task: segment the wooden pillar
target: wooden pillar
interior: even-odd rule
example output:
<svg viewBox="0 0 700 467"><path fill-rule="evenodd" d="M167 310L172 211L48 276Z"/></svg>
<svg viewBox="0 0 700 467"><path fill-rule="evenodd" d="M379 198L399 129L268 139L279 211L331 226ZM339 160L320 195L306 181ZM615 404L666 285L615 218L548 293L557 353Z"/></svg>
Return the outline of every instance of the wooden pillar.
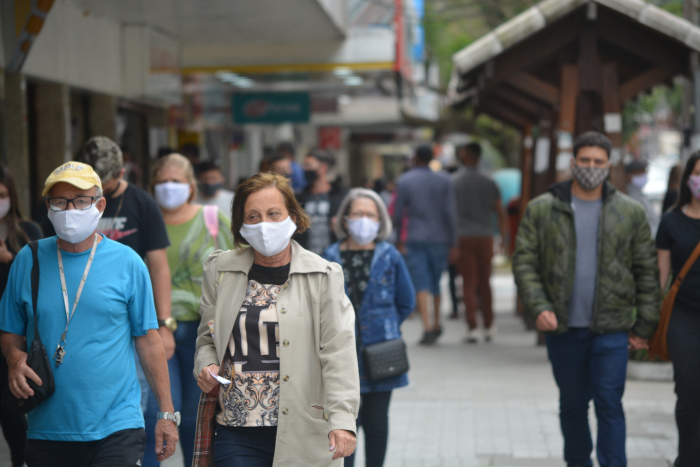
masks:
<svg viewBox="0 0 700 467"><path fill-rule="evenodd" d="M521 194L519 218L521 218L527 205L532 197L533 162L533 153L534 141L532 135L532 123L528 123L523 130L521 167L522 173Z"/></svg>
<svg viewBox="0 0 700 467"><path fill-rule="evenodd" d="M605 132L612 143L611 160L612 165L610 178L612 183L619 189L624 192L625 190L625 179L622 148L622 127L621 104L617 68L616 62L609 62L602 65L602 92L604 128Z"/></svg>
<svg viewBox="0 0 700 467"><path fill-rule="evenodd" d="M560 86L560 108L557 128L556 143L557 145L555 165L556 175L556 181L560 181L569 179L571 175L570 168L570 160L573 154L572 150L573 144L574 134L576 127L576 113L579 90L579 74L577 65L562 65L561 69Z"/></svg>

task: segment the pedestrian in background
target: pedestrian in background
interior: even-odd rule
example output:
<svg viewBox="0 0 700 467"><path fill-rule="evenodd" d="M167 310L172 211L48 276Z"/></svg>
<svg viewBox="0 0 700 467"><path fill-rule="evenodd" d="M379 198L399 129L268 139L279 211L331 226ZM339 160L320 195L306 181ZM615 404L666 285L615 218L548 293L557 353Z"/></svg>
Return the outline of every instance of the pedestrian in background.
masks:
<svg viewBox="0 0 700 467"><path fill-rule="evenodd" d="M233 192L224 188L224 178L218 163L211 160L198 163L195 167L197 176L198 186L197 196L194 203L205 205L214 205L218 207L221 212L228 216L231 209L232 200L234 196Z"/></svg>
<svg viewBox="0 0 700 467"><path fill-rule="evenodd" d="M202 315L198 333L195 373L202 395L198 420L197 449L194 466L214 465L218 467L239 466L336 466L355 449L355 420L359 403L359 382L355 346L353 309L344 292L342 268L337 264L330 263L301 247L292 237L309 227L309 219L297 201L286 179L282 175L259 173L240 185L234 200L231 230L238 250L215 252L206 259L201 304Z"/></svg>
<svg viewBox="0 0 700 467"><path fill-rule="evenodd" d="M308 184L305 176L304 169L296 160L296 151L294 145L290 142L282 142L277 145L276 153L282 155L290 161L292 173L291 179L293 191L296 193L300 193L305 189Z"/></svg>
<svg viewBox="0 0 700 467"><path fill-rule="evenodd" d="M365 346L401 337L400 326L412 311L415 305L415 294L408 270L400 253L386 240L391 233L392 227L388 212L381 198L372 190L356 188L350 190L340 207L335 232L340 240L327 248L323 256L329 261L342 264L345 280L345 290L354 307L356 315L356 333L360 381L361 402L357 422L358 428L362 427L365 433L365 463L367 467L380 467L384 464L389 432L389 406L392 390L408 384L407 373L373 382L367 376L361 349ZM345 459L345 467L352 467L354 463L354 454Z"/></svg>
<svg viewBox="0 0 700 467"><path fill-rule="evenodd" d="M200 391L191 373L194 363L195 345L200 318L199 301L201 294L203 263L215 249L227 250L232 248L229 217L214 206L203 206L193 202L197 193L197 187L192 166L186 158L178 154L172 154L157 160L154 165L151 180L151 190L161 210L171 244L166 251L171 274L172 304L172 315L177 321L174 333L176 347L175 356L169 362L171 385L175 401L180 401L182 418L180 429L185 465L191 465L192 461L197 409ZM147 423L154 421L150 402L146 417ZM154 465L156 460L147 455L144 465Z"/></svg>
<svg viewBox="0 0 700 467"><path fill-rule="evenodd" d="M667 190L664 197L662 207L662 214L665 213L672 208L676 206L679 197L681 180L683 168L681 164L677 164L670 170L668 179Z"/></svg>
<svg viewBox="0 0 700 467"><path fill-rule="evenodd" d="M455 194L459 240L459 258L456 264L462 278L463 292L468 330L466 342L476 344L479 340L477 313L480 308L483 319L484 337L487 342L493 338L493 320L492 295L490 280L494 248L493 233L493 214L497 216L503 251L507 251L507 218L503 209L500 192L495 182L478 171L478 166L481 156L481 147L478 143L472 142L458 148L457 154L464 167L452 176Z"/></svg>
<svg viewBox="0 0 700 467"><path fill-rule="evenodd" d="M659 223L659 217L655 209L652 205L648 197L643 191L648 181L648 165L646 161L642 159L634 159L625 166L626 182L626 192L629 197L638 201L644 206L650 226L652 238L656 235Z"/></svg>
<svg viewBox="0 0 700 467"><path fill-rule="evenodd" d="M13 176L5 166L0 165L0 297L4 294L7 285L11 267L17 254L23 246L31 241L42 238L42 234L38 225L24 217ZM10 450L12 467L20 467L24 465L27 424L26 417L14 411L5 404L0 404L0 425ZM0 395L8 386L8 367L4 356L0 351Z"/></svg>
<svg viewBox="0 0 700 467"><path fill-rule="evenodd" d="M610 467L624 467L627 463L625 448L626 428L622 399L624 391L629 348L638 349L645 348L658 323L660 300L657 259L645 211L639 203L619 192L607 180L609 174L611 142L601 133L589 132L576 137L572 162L573 180L558 183L528 204L519 229L513 261L513 269L520 296L527 312L532 315L538 329L546 334L547 351L560 394L560 422L564 440L564 458L569 466L591 467L592 440L588 420L588 406L592 398L598 422L597 451L598 464Z"/></svg>
<svg viewBox="0 0 700 467"><path fill-rule="evenodd" d="M422 318L424 333L420 343L424 345L433 345L443 332L440 325L440 288L439 284L442 273L447 269L449 255L455 258L457 254L456 222L454 203L454 193L450 178L447 174L434 172L429 166L433 158L433 149L426 145L418 147L415 153L414 168L403 174L398 181L396 199L393 218L394 225L401 226L405 214L408 218L408 234L405 246L405 256L415 289L417 306ZM431 295L433 304L433 320L429 312ZM399 251L403 247L399 240Z"/></svg>
<svg viewBox="0 0 700 467"><path fill-rule="evenodd" d="M109 238L132 248L146 263L151 281L158 320L158 332L164 345L167 361L173 357L175 350L175 341L173 335L175 328L175 320L171 316L171 285L170 272L166 252L169 242L162 215L154 199L142 189L123 179L125 171L121 149L108 137L98 136L90 139L82 146L80 157L81 161L91 165L101 180L106 206L97 226L97 231ZM155 413L154 401L149 385L142 367L138 361L136 366L141 392L141 405L144 415L148 413L148 401L152 401L150 413ZM155 425L155 419L148 418L149 429L148 434ZM150 449L146 454L147 459L156 458ZM147 435L149 447L152 443L152 437Z"/></svg>
<svg viewBox="0 0 700 467"><path fill-rule="evenodd" d="M320 255L326 247L337 240L333 232L333 223L339 207L346 193L345 189L338 183L332 183L329 179L329 171L335 166L335 159L331 154L325 151L316 150L309 153L304 162L304 172L308 185L297 197L299 202L311 221L311 228L306 231L298 237L299 243L306 249Z"/></svg>
<svg viewBox="0 0 700 467"><path fill-rule="evenodd" d="M669 351L674 371L675 390L677 397L675 416L678 432L678 455L673 467L693 467L700 466L700 310L698 306L700 299L700 263L696 262L683 279L674 302L667 335ZM677 277L688 259L700 241L700 152L695 152L687 161L680 183L680 194L677 206L665 214L660 223L656 240L661 289L665 291L670 277Z"/></svg>

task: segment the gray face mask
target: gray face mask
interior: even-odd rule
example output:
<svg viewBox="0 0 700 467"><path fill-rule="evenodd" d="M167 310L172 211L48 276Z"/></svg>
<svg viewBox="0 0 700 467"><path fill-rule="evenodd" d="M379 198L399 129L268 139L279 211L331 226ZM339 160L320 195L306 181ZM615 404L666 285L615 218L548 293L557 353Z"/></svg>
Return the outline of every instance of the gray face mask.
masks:
<svg viewBox="0 0 700 467"><path fill-rule="evenodd" d="M587 191L592 191L601 185L608 178L609 172L609 167L581 167L576 164L573 164L572 169L572 173L574 178L582 188Z"/></svg>

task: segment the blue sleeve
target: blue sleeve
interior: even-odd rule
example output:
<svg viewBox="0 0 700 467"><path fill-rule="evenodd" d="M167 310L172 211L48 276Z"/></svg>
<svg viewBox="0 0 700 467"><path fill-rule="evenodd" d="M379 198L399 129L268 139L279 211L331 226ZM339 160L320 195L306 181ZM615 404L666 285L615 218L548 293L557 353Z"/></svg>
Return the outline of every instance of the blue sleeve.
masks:
<svg viewBox="0 0 700 467"><path fill-rule="evenodd" d="M457 247L457 225L456 198L453 184L448 178L448 183L445 184L446 190L446 202L444 205L444 220L448 235L448 243L450 247Z"/></svg>
<svg viewBox="0 0 700 467"><path fill-rule="evenodd" d="M397 185L397 194L394 206L393 225L396 226L397 231L400 232L404 215L404 206L406 203L406 191L405 182L403 183L400 179Z"/></svg>
<svg viewBox="0 0 700 467"><path fill-rule="evenodd" d="M395 303L399 319L399 324L403 322L411 313L415 308L416 303L414 286L407 267L403 258L396 250L394 256L395 260L396 280L396 288Z"/></svg>
<svg viewBox="0 0 700 467"><path fill-rule="evenodd" d="M5 291L0 302L0 330L22 336L26 336L27 320L27 316L22 295L23 289L23 285L29 285L23 290L31 294L31 281L30 276L32 265L32 255L29 246L24 246L17 255L10 269L8 281ZM26 301L31 304L31 296L28 296Z"/></svg>
<svg viewBox="0 0 700 467"><path fill-rule="evenodd" d="M132 272L129 278L127 287L128 299L128 309L132 335L137 336L145 335L149 329L158 329L158 324L153 295L151 280L145 263L133 251L133 258L130 258L132 265Z"/></svg>

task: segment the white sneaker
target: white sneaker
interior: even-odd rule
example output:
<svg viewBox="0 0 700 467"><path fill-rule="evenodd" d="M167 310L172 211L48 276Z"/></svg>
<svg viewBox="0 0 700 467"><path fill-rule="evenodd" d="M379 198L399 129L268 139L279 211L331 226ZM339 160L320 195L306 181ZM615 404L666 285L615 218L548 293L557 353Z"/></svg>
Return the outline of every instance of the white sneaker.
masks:
<svg viewBox="0 0 700 467"><path fill-rule="evenodd" d="M488 328L490 329L485 329L484 333L486 342L491 342L495 334L495 328Z"/></svg>
<svg viewBox="0 0 700 467"><path fill-rule="evenodd" d="M466 336L465 342L472 344L477 344L479 341L479 334L477 329L472 329L474 330L468 330L467 337Z"/></svg>

